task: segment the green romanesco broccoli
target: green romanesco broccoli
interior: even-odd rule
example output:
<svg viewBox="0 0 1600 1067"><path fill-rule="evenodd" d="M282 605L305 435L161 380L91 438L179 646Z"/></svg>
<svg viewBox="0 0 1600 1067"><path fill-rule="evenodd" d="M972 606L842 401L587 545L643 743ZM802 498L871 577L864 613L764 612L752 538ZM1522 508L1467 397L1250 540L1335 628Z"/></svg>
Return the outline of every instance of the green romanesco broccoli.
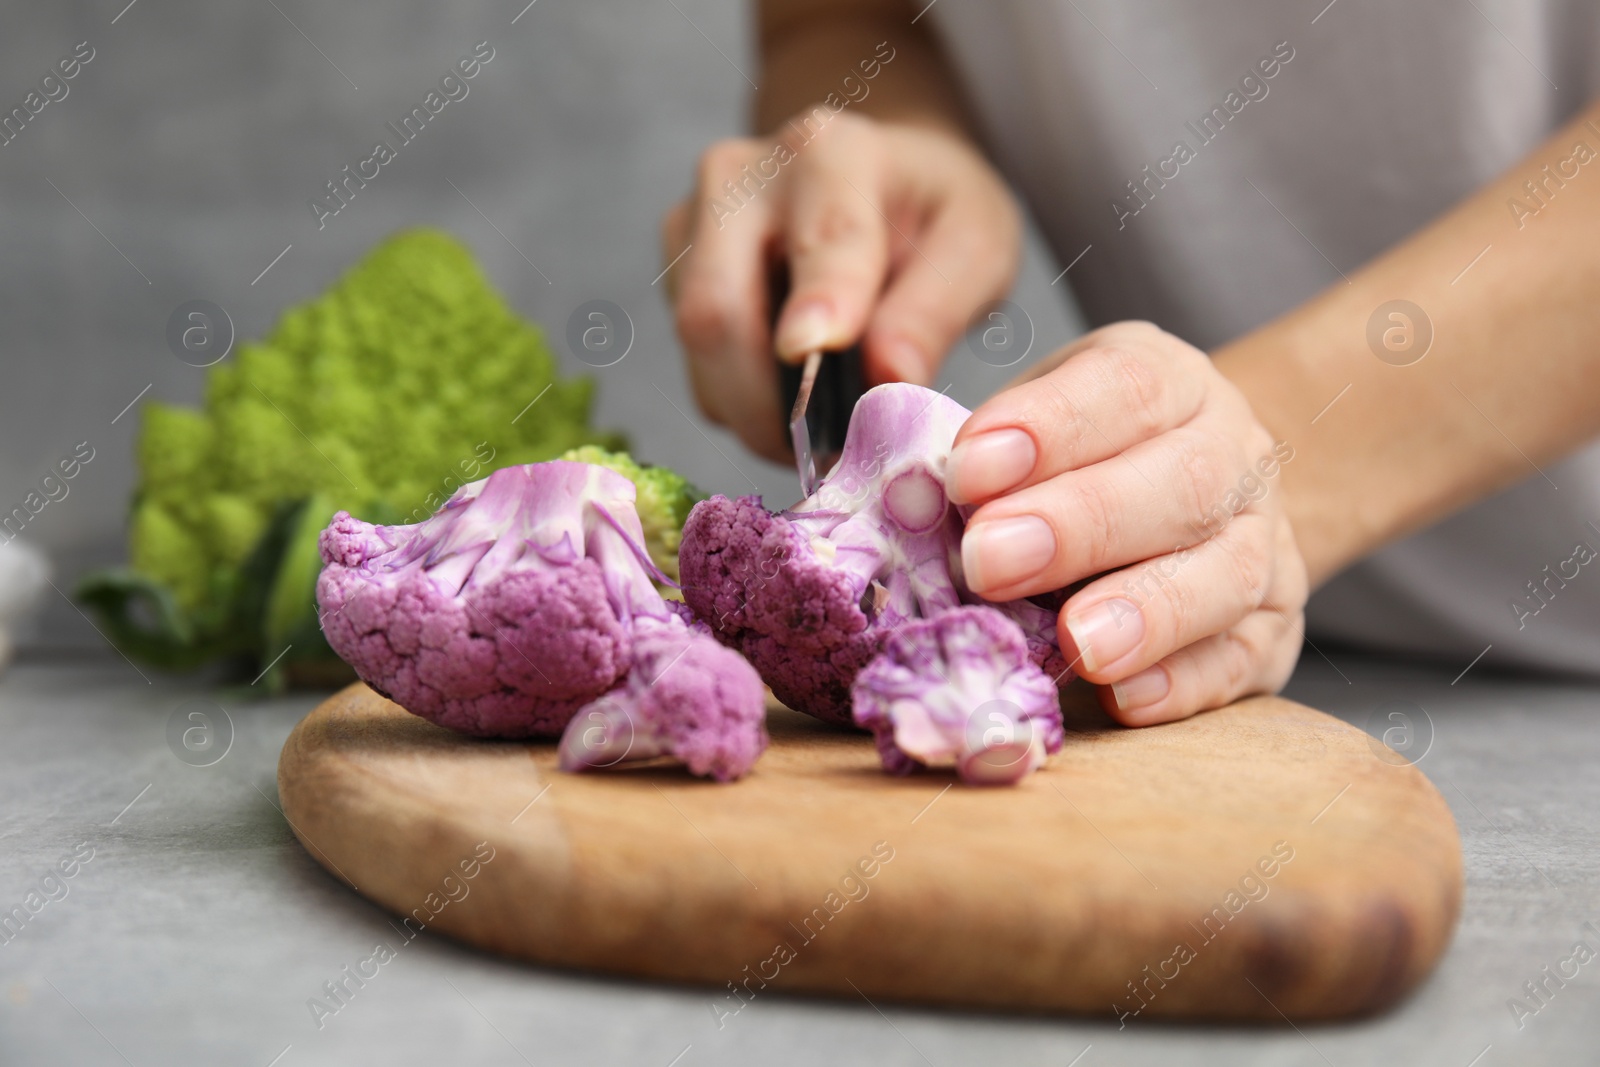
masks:
<svg viewBox="0 0 1600 1067"><path fill-rule="evenodd" d="M139 479L130 522L131 567L92 575L80 587L80 597L99 610L119 648L159 666L181 668L229 657L262 667L289 647L282 664L316 664L333 660L318 627L312 589L320 566L315 536L341 508L381 523L414 522L432 513L456 488L499 467L547 460L584 445L623 446L619 437L589 428L593 383L585 378L561 378L542 333L507 306L462 244L442 232L413 229L385 240L319 298L287 310L264 340L241 345L233 357L209 370L201 411L146 402L138 448ZM641 511L659 515L655 547L673 546L689 504L681 478L637 465Z"/></svg>

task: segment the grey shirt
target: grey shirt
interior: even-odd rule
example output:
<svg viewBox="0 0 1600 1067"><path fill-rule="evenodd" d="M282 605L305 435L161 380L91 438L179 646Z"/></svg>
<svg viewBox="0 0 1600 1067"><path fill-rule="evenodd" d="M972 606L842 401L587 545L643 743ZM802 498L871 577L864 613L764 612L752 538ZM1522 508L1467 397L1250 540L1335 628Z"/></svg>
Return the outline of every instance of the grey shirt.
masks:
<svg viewBox="0 0 1600 1067"><path fill-rule="evenodd" d="M1418 229L1512 165L1600 93L1600 5L1591 0L1314 1L1291 4L1259 0L939 0L930 10L999 163L1051 242L1088 320L1148 319L1204 349L1217 346L1295 307ZM1491 499L1380 552L1336 578L1312 600L1311 636L1446 658L1462 666L1492 644L1484 663L1600 672L1600 562L1587 562L1600 548L1600 446L1593 446ZM1600 158L1571 180L1600 182ZM1584 137L1600 155L1600 129ZM1507 241L1518 229L1508 204ZM1539 358L1536 352L1512 353L1507 361Z"/></svg>

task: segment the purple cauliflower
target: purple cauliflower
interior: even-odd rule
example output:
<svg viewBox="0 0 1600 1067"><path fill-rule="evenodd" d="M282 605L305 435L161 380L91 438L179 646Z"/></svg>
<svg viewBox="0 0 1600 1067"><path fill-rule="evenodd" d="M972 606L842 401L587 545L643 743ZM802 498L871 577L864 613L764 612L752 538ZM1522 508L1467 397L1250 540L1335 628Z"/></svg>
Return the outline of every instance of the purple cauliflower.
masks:
<svg viewBox="0 0 1600 1067"><path fill-rule="evenodd" d="M685 600L722 642L743 652L782 703L828 721L850 724L852 682L898 628L967 603L984 603L966 587L958 549L968 509L951 506L944 493L944 469L954 437L969 412L951 399L916 385L888 384L867 391L855 408L840 459L810 497L781 514L768 513L757 496L713 497L696 505L687 521L679 554ZM1024 599L991 606L1019 626L1031 660L1054 678L1066 673L1057 645L1054 612Z"/></svg>
<svg viewBox="0 0 1600 1067"><path fill-rule="evenodd" d="M1056 684L1032 659L1020 626L992 607L964 606L902 626L886 641L883 651L857 675L852 692L855 723L871 730L886 771L906 775L918 765L953 766L964 781L980 784L1014 783L1038 767L1063 744L1063 731Z"/></svg>
<svg viewBox="0 0 1600 1067"><path fill-rule="evenodd" d="M490 737L557 736L579 710L618 688L651 718L698 717L700 693L677 679L643 699L637 696L636 668L650 669L668 642L696 667L695 680L720 698L726 730L748 736L725 740L725 746L758 755L763 742L761 682L748 664L722 650L677 607L664 601L652 580L662 578L647 556L632 481L601 466L555 461L502 469L457 491L435 515L413 526L375 526L339 512L319 540L324 567L316 586L322 626L330 645L374 689L419 716L466 734ZM701 761L714 771L739 765L731 759Z"/></svg>
<svg viewBox="0 0 1600 1067"><path fill-rule="evenodd" d="M765 729L765 694L758 675L737 653L718 644L704 628L695 623L694 628L653 626L635 638L633 666L622 685L581 709L568 725L560 743L561 768L576 771L666 755L682 760L693 774L728 781L746 774L769 742Z"/></svg>

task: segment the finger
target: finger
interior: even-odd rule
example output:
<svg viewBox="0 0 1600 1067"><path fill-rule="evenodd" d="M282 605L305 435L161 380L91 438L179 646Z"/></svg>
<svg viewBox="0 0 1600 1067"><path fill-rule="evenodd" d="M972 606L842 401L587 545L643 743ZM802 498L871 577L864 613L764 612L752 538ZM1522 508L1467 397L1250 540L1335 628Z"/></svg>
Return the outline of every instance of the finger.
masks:
<svg viewBox="0 0 1600 1067"><path fill-rule="evenodd" d="M865 338L864 354L870 382L906 381L925 385L935 378L940 361L965 332L982 306L1007 293L1016 274L1021 222L1003 191L996 197L952 194L939 208L926 228L912 236L903 227L891 237L906 246L895 255L900 263L873 314Z"/></svg>
<svg viewBox="0 0 1600 1067"><path fill-rule="evenodd" d="M1149 668L1100 690L1101 704L1114 719L1126 726L1145 726L1180 719L1227 704L1248 695L1278 691L1287 680L1301 651L1302 615L1288 616L1266 608L1256 611L1230 629L1183 648Z"/></svg>
<svg viewBox="0 0 1600 1067"><path fill-rule="evenodd" d="M1207 427L1181 427L1105 461L1067 472L983 505L972 514L962 538L962 560L969 587L989 600L1009 600L1062 588L1087 577L1199 543L1215 535L1249 504L1271 493L1271 481L1258 475L1238 445Z"/></svg>
<svg viewBox="0 0 1600 1067"><path fill-rule="evenodd" d="M1187 422L1198 412L1206 398L1210 376L1203 354L1145 324L1125 323L1094 333L1093 340L1048 374L1002 392L978 408L958 433L950 459L947 489L958 504L978 502L1118 454L1136 444Z"/></svg>
<svg viewBox="0 0 1600 1067"><path fill-rule="evenodd" d="M1214 538L1199 545L1160 556L1099 578L1074 594L1061 609L1059 629L1063 652L1079 675L1097 684L1115 683L1150 666L1179 649L1231 627L1262 605L1274 577L1274 528L1278 516L1246 512L1240 515Z"/></svg>
<svg viewBox="0 0 1600 1067"><path fill-rule="evenodd" d="M696 197L707 209L691 207L691 232L683 258L678 262L678 293L675 306L676 328L687 352L690 381L698 404L710 418L731 428L745 444L764 456L780 461L788 455L778 412L776 368L770 354L766 281L766 248L773 235L772 197L751 197L734 212L716 195L730 175L737 175L749 156L746 142L725 142L710 149L702 159Z"/></svg>
<svg viewBox="0 0 1600 1067"><path fill-rule="evenodd" d="M669 302L675 300L678 290L678 279L680 275L680 265L690 241L692 201L687 199L677 203L663 217L661 229L662 262L663 270L661 281L668 296Z"/></svg>
<svg viewBox="0 0 1600 1067"><path fill-rule="evenodd" d="M790 294L777 325L776 346L779 357L796 362L813 350L846 348L860 338L881 291L888 266L888 226L881 209L878 168L870 143L859 137L854 129L830 127L825 134L833 143L814 146L796 159L783 231L791 278Z"/></svg>

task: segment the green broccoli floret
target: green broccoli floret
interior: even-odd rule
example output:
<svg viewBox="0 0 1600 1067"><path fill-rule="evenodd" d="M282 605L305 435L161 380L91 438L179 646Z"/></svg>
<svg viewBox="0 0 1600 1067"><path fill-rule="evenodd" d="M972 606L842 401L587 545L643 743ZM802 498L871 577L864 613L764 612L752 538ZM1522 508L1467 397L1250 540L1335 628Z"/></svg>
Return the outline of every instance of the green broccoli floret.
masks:
<svg viewBox="0 0 1600 1067"><path fill-rule="evenodd" d="M598 446L590 445L570 450L560 459L589 463L605 467L625 476L635 484L638 496L636 506L644 531L646 548L656 566L674 580L678 579L678 553L684 523L692 506L705 495L680 475L668 468L639 464L627 453L610 451Z"/></svg>
<svg viewBox="0 0 1600 1067"><path fill-rule="evenodd" d="M415 229L386 239L320 297L287 310L263 341L241 345L232 357L208 370L203 408L195 411L152 402L143 405L139 450L140 479L131 516L131 568L91 575L79 586L80 597L99 610L118 646L159 666L180 667L234 654L258 669L293 644L284 664L334 659L318 629L314 606L318 532L338 509L392 522L413 522L430 514L460 486L503 466L545 461L586 443L623 448L621 438L589 428L593 383L587 378L562 378L542 333L507 306L462 244L442 232Z"/></svg>

